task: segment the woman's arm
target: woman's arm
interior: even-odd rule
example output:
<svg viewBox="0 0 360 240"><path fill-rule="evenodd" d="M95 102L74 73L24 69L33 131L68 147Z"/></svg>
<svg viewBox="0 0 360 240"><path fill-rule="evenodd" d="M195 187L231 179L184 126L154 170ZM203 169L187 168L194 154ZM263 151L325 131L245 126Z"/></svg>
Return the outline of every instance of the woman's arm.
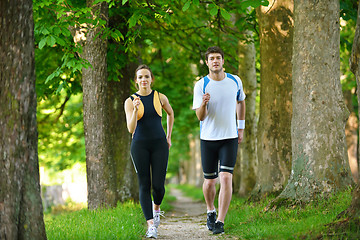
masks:
<svg viewBox="0 0 360 240"><path fill-rule="evenodd" d="M167 141L170 149L171 145L171 137L174 121L174 113L172 108L169 102L167 97L163 94L160 93L160 99L162 104L162 108L166 111L167 115Z"/></svg>
<svg viewBox="0 0 360 240"><path fill-rule="evenodd" d="M128 130L130 133L134 133L135 130L137 125L137 115L138 107L140 103L140 99L138 97L136 97L133 102L129 97L126 101L125 100L124 107L126 115L127 126Z"/></svg>

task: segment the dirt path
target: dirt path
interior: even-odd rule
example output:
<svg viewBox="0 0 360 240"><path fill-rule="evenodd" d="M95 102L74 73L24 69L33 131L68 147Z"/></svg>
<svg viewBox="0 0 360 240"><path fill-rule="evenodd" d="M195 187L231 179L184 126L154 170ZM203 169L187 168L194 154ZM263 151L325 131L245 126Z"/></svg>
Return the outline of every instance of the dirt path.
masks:
<svg viewBox="0 0 360 240"><path fill-rule="evenodd" d="M172 203L174 209L170 212L165 213L165 218L161 218L161 223L158 229L158 239L173 239L180 240L187 239L185 240L198 239L208 239L212 240L219 239L235 239L224 234L220 236L218 235L213 235L212 232L207 229L206 224L206 205L201 202L195 201L190 198L183 196L181 191L177 189L171 189L170 194L176 197L176 201Z"/></svg>

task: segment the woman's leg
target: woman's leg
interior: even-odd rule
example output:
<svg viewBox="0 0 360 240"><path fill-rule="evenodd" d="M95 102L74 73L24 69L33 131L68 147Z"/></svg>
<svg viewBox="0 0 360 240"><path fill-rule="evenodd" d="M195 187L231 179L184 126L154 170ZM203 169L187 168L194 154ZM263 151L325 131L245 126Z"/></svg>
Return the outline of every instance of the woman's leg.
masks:
<svg viewBox="0 0 360 240"><path fill-rule="evenodd" d="M147 143L143 141L133 141L131 145L131 155L136 172L138 177L139 185L139 198L143 213L145 217L148 222L153 219L152 203L151 194L151 188L150 165L150 153L148 149Z"/></svg>
<svg viewBox="0 0 360 240"><path fill-rule="evenodd" d="M154 141L153 142L153 150L151 156L152 181L153 191L153 197L155 206L155 210L158 210L159 206L161 203L163 199L165 192L165 181L167 169L168 162L169 150L168 145L166 139L162 139Z"/></svg>

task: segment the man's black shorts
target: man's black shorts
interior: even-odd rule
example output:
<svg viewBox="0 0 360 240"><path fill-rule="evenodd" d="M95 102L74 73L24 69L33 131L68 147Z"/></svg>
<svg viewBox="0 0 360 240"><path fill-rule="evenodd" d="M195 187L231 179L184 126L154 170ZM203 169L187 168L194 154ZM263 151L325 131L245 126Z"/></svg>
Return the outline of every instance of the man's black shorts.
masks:
<svg viewBox="0 0 360 240"><path fill-rule="evenodd" d="M218 177L218 172L226 172L233 173L234 168L236 161L238 146L238 138L234 138L232 139L216 140L212 141L206 140L201 140L201 155L204 178L209 179L214 179ZM219 161L220 163L220 171L219 168Z"/></svg>

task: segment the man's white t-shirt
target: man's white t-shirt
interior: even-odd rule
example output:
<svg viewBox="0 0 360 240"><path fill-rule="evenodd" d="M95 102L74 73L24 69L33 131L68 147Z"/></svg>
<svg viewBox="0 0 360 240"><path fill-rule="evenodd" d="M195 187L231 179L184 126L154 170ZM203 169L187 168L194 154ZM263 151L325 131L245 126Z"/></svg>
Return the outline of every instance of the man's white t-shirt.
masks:
<svg viewBox="0 0 360 240"><path fill-rule="evenodd" d="M236 107L237 101L242 101L246 98L243 88L242 83L239 77L235 75L226 74L226 76L223 80L219 81L212 80L207 76L196 82L194 89L193 106L194 110L200 107L202 100L202 96L206 93L210 93L210 99L208 105L208 114L203 121L200 122L200 139L205 140L216 140L229 139L238 137L238 132L236 124ZM205 87L203 86L205 81Z"/></svg>

